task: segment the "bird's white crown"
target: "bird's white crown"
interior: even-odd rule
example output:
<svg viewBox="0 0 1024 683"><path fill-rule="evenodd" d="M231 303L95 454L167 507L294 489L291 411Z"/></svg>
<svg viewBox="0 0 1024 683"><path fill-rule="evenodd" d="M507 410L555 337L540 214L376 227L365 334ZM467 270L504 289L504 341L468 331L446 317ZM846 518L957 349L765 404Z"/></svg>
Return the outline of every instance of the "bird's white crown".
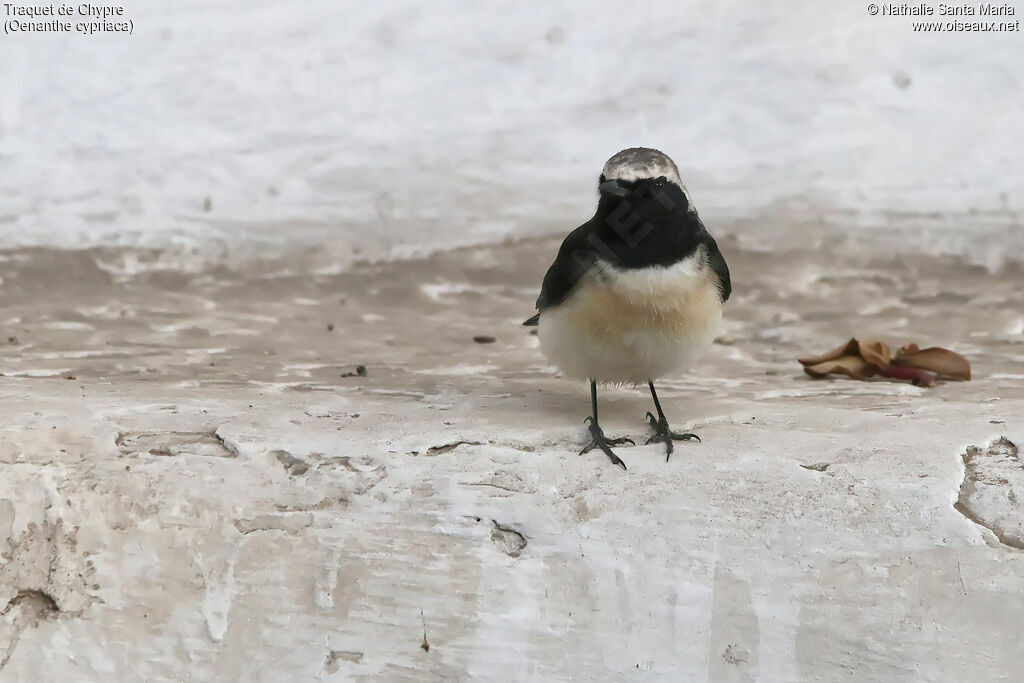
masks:
<svg viewBox="0 0 1024 683"><path fill-rule="evenodd" d="M682 188L683 184L676 164L665 154L654 148L628 148L617 153L606 162L602 173L607 181L618 180L628 182L663 177Z"/></svg>

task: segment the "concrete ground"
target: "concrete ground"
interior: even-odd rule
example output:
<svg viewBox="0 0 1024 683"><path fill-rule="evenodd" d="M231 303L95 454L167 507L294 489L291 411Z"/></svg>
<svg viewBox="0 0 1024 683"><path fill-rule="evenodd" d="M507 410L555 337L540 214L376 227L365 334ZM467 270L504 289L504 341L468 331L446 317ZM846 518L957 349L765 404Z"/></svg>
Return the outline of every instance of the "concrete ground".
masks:
<svg viewBox="0 0 1024 683"><path fill-rule="evenodd" d="M660 445L620 448L628 472L612 466L600 452L577 455L585 440L588 390L548 369L525 320L559 240L547 239L452 251L417 260L362 265L343 275L269 275L265 268L112 276L128 252L31 250L3 252L0 325L0 680L390 681L453 680L969 681L1012 680L1024 666L1024 467L1016 445L1024 442L1024 272L1010 266L996 275L952 258L908 256L842 241L786 250L755 251L723 238L735 288L721 338L694 373L659 385L673 427L698 432L704 443L680 443L667 464ZM950 347L972 360L975 379L923 388L887 381L811 380L795 358L831 349L853 336ZM646 440L647 391L621 387L602 391L602 421L608 433Z"/></svg>

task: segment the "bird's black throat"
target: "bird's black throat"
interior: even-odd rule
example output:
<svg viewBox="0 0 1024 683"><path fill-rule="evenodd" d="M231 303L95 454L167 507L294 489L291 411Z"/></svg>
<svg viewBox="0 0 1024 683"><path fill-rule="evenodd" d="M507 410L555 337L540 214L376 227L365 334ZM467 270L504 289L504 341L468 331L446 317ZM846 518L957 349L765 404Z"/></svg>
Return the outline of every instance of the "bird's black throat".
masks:
<svg viewBox="0 0 1024 683"><path fill-rule="evenodd" d="M589 223L591 230L587 238L588 246L603 260L623 269L634 269L655 266L669 266L692 254L707 237L704 227L696 213L691 208L684 192L676 185L657 179L629 183L618 181L627 191L624 197L602 194L594 217Z"/></svg>

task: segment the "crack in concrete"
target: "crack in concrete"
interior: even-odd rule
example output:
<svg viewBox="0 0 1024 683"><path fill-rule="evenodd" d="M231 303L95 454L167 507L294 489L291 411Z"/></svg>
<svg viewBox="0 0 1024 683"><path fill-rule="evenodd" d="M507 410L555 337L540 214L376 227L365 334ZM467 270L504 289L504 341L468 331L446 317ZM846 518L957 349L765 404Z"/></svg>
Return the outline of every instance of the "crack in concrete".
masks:
<svg viewBox="0 0 1024 683"><path fill-rule="evenodd" d="M239 451L236 445L228 440L223 436L219 432L220 427L217 427L212 433L213 438L217 440L226 451L230 454L228 457L239 457Z"/></svg>
<svg viewBox="0 0 1024 683"><path fill-rule="evenodd" d="M1006 437L1000 437L983 449L970 445L961 456L965 467L964 478L960 486L958 499L953 508L970 521L992 532L1002 545L1024 551L1024 534L1006 528L1004 518L1014 519L1013 510L1017 505L1017 497L1013 489L1013 484L1007 476L1014 476L1024 482L1024 465L1021 461L1018 447Z"/></svg>
<svg viewBox="0 0 1024 683"><path fill-rule="evenodd" d="M291 533L296 533L312 525L314 521L312 512L274 513L258 514L251 518L234 520L233 525L243 535L259 532L281 531Z"/></svg>
<svg viewBox="0 0 1024 683"><path fill-rule="evenodd" d="M52 596L44 591L35 589L22 589L14 596L0 612L0 616L4 616L19 605L28 605L24 609L34 614L37 620L54 618L61 610L56 601Z"/></svg>
<svg viewBox="0 0 1024 683"><path fill-rule="evenodd" d="M271 455L274 455L284 468L287 473L292 476L299 476L305 474L309 469L309 463L292 455L287 450L278 450L272 451Z"/></svg>
<svg viewBox="0 0 1024 683"><path fill-rule="evenodd" d="M239 454L238 449L214 430L207 432L171 431L163 432L120 432L115 440L115 444L124 455L143 453L159 456L195 455L205 457L237 458Z"/></svg>
<svg viewBox="0 0 1024 683"><path fill-rule="evenodd" d="M276 504L274 507L277 512L287 513L332 510L347 507L350 502L348 498L344 496L328 496L313 504Z"/></svg>
<svg viewBox="0 0 1024 683"><path fill-rule="evenodd" d="M521 491L519 491L496 484L483 482L459 482L459 484L464 486L479 487L490 487L513 493L517 493Z"/></svg>
<svg viewBox="0 0 1024 683"><path fill-rule="evenodd" d="M492 519L494 529L491 534L491 540L500 546L507 555L514 558L518 558L527 545L527 539L522 533L510 527L503 525Z"/></svg>
<svg viewBox="0 0 1024 683"><path fill-rule="evenodd" d="M45 520L41 523L30 522L24 532L15 540L8 539L6 551L0 552L0 566L0 669L7 665L26 630L37 626L43 621L53 620L63 615L77 617L90 604L100 599L90 594L90 589L95 590L99 586L89 584L94 571L91 561L77 551L76 528L66 528L62 519L58 517L55 523Z"/></svg>
<svg viewBox="0 0 1024 683"><path fill-rule="evenodd" d="M426 452L427 455L437 455L450 452L463 445L471 445L476 446L482 443L475 441L460 440L458 441L438 446L429 447Z"/></svg>
<svg viewBox="0 0 1024 683"><path fill-rule="evenodd" d="M0 617L6 617L11 614L8 622L11 632L8 639L6 651L0 662L0 670L4 669L12 657L20 640L22 634L26 629L38 626L41 621L55 619L62 611L53 596L43 590L35 589L21 589L16 594L0 611Z"/></svg>
<svg viewBox="0 0 1024 683"><path fill-rule="evenodd" d="M323 668L326 673L331 674L337 673L341 667L340 662L360 663L365 655L361 652L353 651L328 650Z"/></svg>

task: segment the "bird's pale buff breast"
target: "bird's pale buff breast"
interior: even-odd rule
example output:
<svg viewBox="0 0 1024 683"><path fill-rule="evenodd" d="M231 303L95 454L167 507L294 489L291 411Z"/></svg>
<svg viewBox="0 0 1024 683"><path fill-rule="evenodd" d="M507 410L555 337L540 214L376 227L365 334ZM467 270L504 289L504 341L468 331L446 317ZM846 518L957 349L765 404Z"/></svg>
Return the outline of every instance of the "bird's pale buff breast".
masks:
<svg viewBox="0 0 1024 683"><path fill-rule="evenodd" d="M715 277L707 266L705 253L701 251L673 266L626 270L617 269L608 264L599 264L587 274L570 297L557 308L542 313L540 334L542 348L552 362L569 375L583 378L590 377L613 382L640 382L682 371L712 343L722 320L722 304Z"/></svg>

